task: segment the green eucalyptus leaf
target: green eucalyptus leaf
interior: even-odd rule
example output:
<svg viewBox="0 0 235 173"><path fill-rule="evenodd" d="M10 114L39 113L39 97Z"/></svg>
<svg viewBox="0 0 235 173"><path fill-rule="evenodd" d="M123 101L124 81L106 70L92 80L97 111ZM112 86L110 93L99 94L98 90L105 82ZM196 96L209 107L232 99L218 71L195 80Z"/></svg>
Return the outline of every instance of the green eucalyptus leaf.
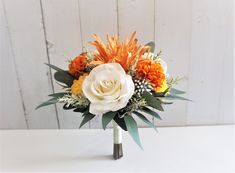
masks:
<svg viewBox="0 0 235 173"><path fill-rule="evenodd" d="M161 104L161 101L159 100L148 92L146 91L143 92L143 97L147 103L147 105L156 109L160 111L164 111L164 110Z"/></svg>
<svg viewBox="0 0 235 173"><path fill-rule="evenodd" d="M65 89L69 87L68 86L61 83L57 81L56 82L57 84L63 88L61 89Z"/></svg>
<svg viewBox="0 0 235 173"><path fill-rule="evenodd" d="M65 71L56 66L51 64L45 63L46 65L55 70L58 71L64 72Z"/></svg>
<svg viewBox="0 0 235 173"><path fill-rule="evenodd" d="M80 128L85 124L95 117L95 115L88 112L87 112L83 114L83 118L84 117L79 127Z"/></svg>
<svg viewBox="0 0 235 173"><path fill-rule="evenodd" d="M63 109L66 110L74 109L75 107L71 105L67 106L67 102L65 105L64 103Z"/></svg>
<svg viewBox="0 0 235 173"><path fill-rule="evenodd" d="M164 104L173 104L173 102L169 102L162 100L161 99L161 103Z"/></svg>
<svg viewBox="0 0 235 173"><path fill-rule="evenodd" d="M152 41L148 43L144 46L149 46L150 48L150 52L154 53L155 47L155 43Z"/></svg>
<svg viewBox="0 0 235 173"><path fill-rule="evenodd" d="M69 87L72 86L74 78L73 77L69 75L67 71L61 72L62 71L58 71L54 73L54 77L56 81L57 79L57 81L65 84Z"/></svg>
<svg viewBox="0 0 235 173"><path fill-rule="evenodd" d="M90 113L89 110L89 109L87 109L83 112L82 117L87 116L85 115Z"/></svg>
<svg viewBox="0 0 235 173"><path fill-rule="evenodd" d="M122 117L127 113L128 109L129 111L128 106L125 107L119 110L118 110L117 114L118 112L119 117Z"/></svg>
<svg viewBox="0 0 235 173"><path fill-rule="evenodd" d="M69 93L65 92L61 92L59 93L55 93L48 95L48 96L56 98L61 98L65 95Z"/></svg>
<svg viewBox="0 0 235 173"><path fill-rule="evenodd" d="M151 115L158 119L162 120L158 113L152 110L147 107L142 107L141 111L142 111Z"/></svg>
<svg viewBox="0 0 235 173"><path fill-rule="evenodd" d="M110 111L112 112L108 112L104 114L103 113L102 120L102 126L105 131L106 127L115 116L117 113L118 112L114 112Z"/></svg>
<svg viewBox="0 0 235 173"><path fill-rule="evenodd" d="M140 141L138 129L136 121L135 121L131 115L126 115L124 118L127 128L128 131L131 136L138 146L142 149L143 149L143 148Z"/></svg>
<svg viewBox="0 0 235 173"><path fill-rule="evenodd" d="M75 112L85 113L86 111L89 112L88 109L88 107L80 106L76 106L76 109L72 110Z"/></svg>
<svg viewBox="0 0 235 173"><path fill-rule="evenodd" d="M57 98L53 98L49 99L49 100L42 103L35 108L36 109L38 109L42 107L50 105L55 104L58 102Z"/></svg>
<svg viewBox="0 0 235 173"><path fill-rule="evenodd" d="M56 73L55 71L54 77L56 80L65 84L70 87L72 84L74 79L67 71L63 70L58 67L51 64L44 63L47 65L51 68L57 71Z"/></svg>
<svg viewBox="0 0 235 173"><path fill-rule="evenodd" d="M127 131L126 122L125 124L124 118L120 118L117 114L113 119L123 130Z"/></svg>
<svg viewBox="0 0 235 173"><path fill-rule="evenodd" d="M185 94L187 92L183 91L173 88L172 89L171 87L170 92L172 95Z"/></svg>
<svg viewBox="0 0 235 173"><path fill-rule="evenodd" d="M157 130L155 125L151 122L142 114L136 111L132 112L137 116L139 117L137 118L141 118L140 119L151 127L155 129L156 130Z"/></svg>
<svg viewBox="0 0 235 173"><path fill-rule="evenodd" d="M174 95L168 95L164 97L164 99L173 100L180 100L189 101L193 101L191 100L180 96Z"/></svg>

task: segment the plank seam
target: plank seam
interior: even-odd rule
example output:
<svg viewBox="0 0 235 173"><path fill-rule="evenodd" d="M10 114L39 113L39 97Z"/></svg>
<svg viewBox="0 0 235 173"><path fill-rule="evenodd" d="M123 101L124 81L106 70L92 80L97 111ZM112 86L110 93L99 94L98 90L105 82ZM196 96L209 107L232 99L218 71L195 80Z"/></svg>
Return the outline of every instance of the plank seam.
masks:
<svg viewBox="0 0 235 173"><path fill-rule="evenodd" d="M120 28L119 23L119 0L116 0L116 5L117 19L117 29L118 39L120 37L120 33L119 28L120 30L119 26Z"/></svg>
<svg viewBox="0 0 235 173"><path fill-rule="evenodd" d="M51 64L50 60L49 49L47 37L46 30L45 22L44 18L44 14L42 0L38 1L40 2L40 7L41 17L43 29L44 39L46 47L46 53L47 59L49 64ZM54 94L55 92L54 85L52 75L52 71L50 67L49 70L49 75L48 77L49 81L49 85L51 85L52 91ZM58 129L62 128L60 127L60 123L58 113L57 106L56 104L54 105L56 116Z"/></svg>
<svg viewBox="0 0 235 173"><path fill-rule="evenodd" d="M154 0L153 3L153 9L154 7L153 12L153 16L154 14L153 19L153 38L154 42L156 42L155 37L155 14L156 16L155 9L155 5L156 1ZM152 117L152 122L155 126L155 119L156 118Z"/></svg>
<svg viewBox="0 0 235 173"><path fill-rule="evenodd" d="M82 22L81 11L80 4L80 0L77 0L78 12L78 16L80 31L81 39L82 47L82 51L84 47L84 45L83 33L82 28ZM89 121L88 124L88 128L91 129L91 121Z"/></svg>
<svg viewBox="0 0 235 173"><path fill-rule="evenodd" d="M153 7L154 8L153 13L154 13L153 20L153 30L154 28L153 35L153 39L155 42L155 35L156 33L155 28L156 30L155 22L155 18L156 20L155 15L156 13L155 8L156 0L152 1L154 2Z"/></svg>
<svg viewBox="0 0 235 173"><path fill-rule="evenodd" d="M83 35L82 26L81 13L80 5L80 1L79 0L77 1L78 5L78 11L79 9L78 14L79 24L80 30L81 40L82 46L82 50L84 46L84 42Z"/></svg>
<svg viewBox="0 0 235 173"><path fill-rule="evenodd" d="M25 121L27 129L29 129L29 122L27 113L25 104L23 96L23 92L21 88L22 87L20 81L19 72L17 68L15 57L14 48L13 50L12 36L10 31L9 26L6 10L5 4L4 0L2 0L3 11L6 22L7 31L9 38L10 49L12 54L13 60L13 64L15 69L16 77L18 85L19 91L21 102L22 107L23 109Z"/></svg>
<svg viewBox="0 0 235 173"><path fill-rule="evenodd" d="M187 76L187 97L190 96L190 89L191 83L189 75L190 77L192 74L191 68L190 68L192 64L192 44L193 28L193 2L190 3L191 16L190 29L189 44L190 44L189 49L190 49L189 52L189 59L188 63ZM187 102L186 104L185 115L184 126L188 126L190 124L189 121L189 104L191 103Z"/></svg>

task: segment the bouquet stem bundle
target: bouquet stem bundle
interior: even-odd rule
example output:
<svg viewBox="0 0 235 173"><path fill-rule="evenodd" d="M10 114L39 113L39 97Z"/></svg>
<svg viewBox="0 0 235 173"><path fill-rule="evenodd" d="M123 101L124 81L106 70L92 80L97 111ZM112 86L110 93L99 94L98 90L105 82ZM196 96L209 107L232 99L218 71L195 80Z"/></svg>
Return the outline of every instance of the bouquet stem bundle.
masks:
<svg viewBox="0 0 235 173"><path fill-rule="evenodd" d="M113 157L115 160L119 159L123 156L122 141L122 130L115 121L112 121L113 125L113 145L114 143L113 148Z"/></svg>

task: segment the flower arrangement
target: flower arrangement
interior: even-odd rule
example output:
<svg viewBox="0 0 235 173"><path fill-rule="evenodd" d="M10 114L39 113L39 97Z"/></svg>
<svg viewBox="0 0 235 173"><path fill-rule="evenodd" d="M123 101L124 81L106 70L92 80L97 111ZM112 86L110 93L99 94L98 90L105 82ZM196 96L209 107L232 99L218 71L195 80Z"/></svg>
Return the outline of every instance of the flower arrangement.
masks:
<svg viewBox="0 0 235 173"><path fill-rule="evenodd" d="M139 136L137 124L135 118L137 117L151 127L156 128L152 121L147 118L145 113L154 118L161 119L158 111L164 111L162 104L172 104L171 100L175 99L188 100L181 96L185 92L172 88L179 79L170 79L167 73L167 65L160 57L162 52L154 53L155 43L151 42L143 46L139 45L137 37L135 39L136 31L125 42L121 42L117 36L111 37L107 36L107 45L102 41L99 36L94 35L95 40L89 43L97 48L93 52L85 51L69 62L68 66L68 70L61 69L51 64L46 64L51 68L55 70L54 77L65 90L59 93L54 93L50 95L51 99L39 105L37 108L53 104L60 103L64 104L63 108L66 110L73 109L73 111L82 113L83 120L80 125L80 128L96 116L102 116L102 125L104 130L112 120L114 131L114 158L117 159L123 156L122 150L121 133L122 130L128 131L131 136L138 145L142 148Z"/></svg>

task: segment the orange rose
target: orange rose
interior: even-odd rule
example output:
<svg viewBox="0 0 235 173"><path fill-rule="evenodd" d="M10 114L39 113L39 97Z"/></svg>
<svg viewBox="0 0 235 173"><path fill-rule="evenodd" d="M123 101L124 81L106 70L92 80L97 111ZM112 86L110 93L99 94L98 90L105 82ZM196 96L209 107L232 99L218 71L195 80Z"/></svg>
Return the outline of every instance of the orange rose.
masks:
<svg viewBox="0 0 235 173"><path fill-rule="evenodd" d="M74 59L73 59L69 65L69 72L71 75L76 77L77 79L80 76L87 65L87 53L83 53L81 54Z"/></svg>

